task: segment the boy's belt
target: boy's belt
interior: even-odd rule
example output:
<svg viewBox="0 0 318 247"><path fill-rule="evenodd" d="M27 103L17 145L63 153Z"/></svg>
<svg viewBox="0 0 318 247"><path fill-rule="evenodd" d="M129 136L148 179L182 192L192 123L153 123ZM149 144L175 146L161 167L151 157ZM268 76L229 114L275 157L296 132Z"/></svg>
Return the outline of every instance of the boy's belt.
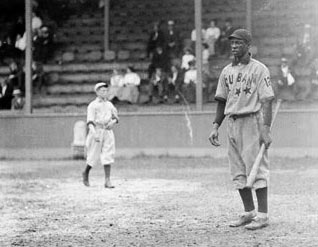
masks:
<svg viewBox="0 0 318 247"><path fill-rule="evenodd" d="M234 120L239 119L237 118L241 118L250 117L258 114L260 112L255 112L251 113L237 114L232 114L228 117L231 118Z"/></svg>

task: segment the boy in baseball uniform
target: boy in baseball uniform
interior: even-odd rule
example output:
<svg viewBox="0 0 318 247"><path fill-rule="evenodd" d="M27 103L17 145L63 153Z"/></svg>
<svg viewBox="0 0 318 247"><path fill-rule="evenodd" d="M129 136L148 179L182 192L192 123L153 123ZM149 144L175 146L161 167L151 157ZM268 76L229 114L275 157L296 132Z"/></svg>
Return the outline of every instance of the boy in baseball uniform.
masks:
<svg viewBox="0 0 318 247"><path fill-rule="evenodd" d="M218 135L218 129L226 115L228 118L227 122L228 148L228 156L231 176L235 187L239 193L243 203L245 212L235 221L230 223L230 227L237 227L245 225L245 228L249 230L256 230L267 226L269 222L268 215L267 190L269 181L269 163L266 151L259 168L253 187L255 189L258 205L258 210L256 214L253 198L252 190L246 187L247 178L263 142L267 150L271 143L270 128L272 117L272 102L274 95L270 80L269 70L265 65L251 57L249 50L252 39L251 34L246 29L238 29L231 34L229 38L231 45L231 50L234 56L232 63L226 66L220 75L215 97L218 102L216 116L209 139L212 145L219 146Z"/></svg>
<svg viewBox="0 0 318 247"><path fill-rule="evenodd" d="M95 85L94 89L97 95L96 99L89 104L87 110L87 125L89 130L86 141L87 157L85 170L82 174L83 178L83 182L85 186L89 186L89 172L91 168L97 165L103 165L105 174L105 188L114 188L110 180L111 164L114 164L115 146L115 141L114 134L112 130L114 126L119 120L117 111L113 104L107 99L108 91L108 83L100 82Z"/></svg>

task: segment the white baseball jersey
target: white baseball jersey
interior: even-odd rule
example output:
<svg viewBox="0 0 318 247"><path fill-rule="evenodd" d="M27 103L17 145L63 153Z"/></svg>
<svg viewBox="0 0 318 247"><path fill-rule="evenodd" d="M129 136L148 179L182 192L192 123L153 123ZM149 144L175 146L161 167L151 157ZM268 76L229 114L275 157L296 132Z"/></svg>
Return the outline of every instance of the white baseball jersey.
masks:
<svg viewBox="0 0 318 247"><path fill-rule="evenodd" d="M224 68L219 78L218 84L215 97L218 100L226 101L225 115L241 114L245 114L257 112L261 109L261 102L274 98L274 93L271 84L269 71L265 65L255 59L251 58L247 64L238 64L236 65L230 64Z"/></svg>

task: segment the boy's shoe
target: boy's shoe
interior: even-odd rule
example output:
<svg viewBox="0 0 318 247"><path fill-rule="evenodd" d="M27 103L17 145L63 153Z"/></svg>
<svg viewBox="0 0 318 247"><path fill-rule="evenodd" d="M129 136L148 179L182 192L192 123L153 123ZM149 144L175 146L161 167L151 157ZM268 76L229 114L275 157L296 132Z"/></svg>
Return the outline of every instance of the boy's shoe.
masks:
<svg viewBox="0 0 318 247"><path fill-rule="evenodd" d="M245 226L246 229L249 230L255 230L263 228L268 226L269 224L269 218L267 217L265 218L255 217L251 223Z"/></svg>
<svg viewBox="0 0 318 247"><path fill-rule="evenodd" d="M84 172L82 174L83 180L83 184L88 187L90 186L89 181L88 174Z"/></svg>
<svg viewBox="0 0 318 247"><path fill-rule="evenodd" d="M114 186L109 182L105 182L104 187L110 189L115 188L115 186Z"/></svg>
<svg viewBox="0 0 318 247"><path fill-rule="evenodd" d="M256 213L254 212L250 213L247 213L240 215L239 219L230 223L229 226L232 227L237 227L245 225L251 223L256 216Z"/></svg>

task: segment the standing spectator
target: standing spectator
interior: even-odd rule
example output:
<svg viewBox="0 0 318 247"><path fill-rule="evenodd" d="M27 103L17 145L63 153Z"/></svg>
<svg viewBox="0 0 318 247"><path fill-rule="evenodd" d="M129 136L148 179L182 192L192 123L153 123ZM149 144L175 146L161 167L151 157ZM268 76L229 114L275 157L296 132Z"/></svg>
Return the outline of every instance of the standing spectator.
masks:
<svg viewBox="0 0 318 247"><path fill-rule="evenodd" d="M194 28L191 33L192 49L195 49L196 37L196 29ZM202 29L202 42L205 42L206 38L206 31L203 27Z"/></svg>
<svg viewBox="0 0 318 247"><path fill-rule="evenodd" d="M164 47L165 42L164 35L164 34L160 28L160 22L154 22L153 26L153 30L151 31L150 36L148 41L147 50L147 56L151 58L152 58L153 54L157 47Z"/></svg>
<svg viewBox="0 0 318 247"><path fill-rule="evenodd" d="M184 77L184 76L182 72L176 65L172 65L170 69L170 72L168 76L168 84L167 88L168 94L168 101L171 102L179 102L180 98L180 91L181 93Z"/></svg>
<svg viewBox="0 0 318 247"><path fill-rule="evenodd" d="M210 54L209 49L209 45L205 43L203 43L202 58L202 71L208 74L209 74L209 60Z"/></svg>
<svg viewBox="0 0 318 247"><path fill-rule="evenodd" d="M184 55L182 56L181 69L185 70L185 71L189 69L189 62L195 59L195 57L192 53L192 52L191 48L185 48L184 51Z"/></svg>
<svg viewBox="0 0 318 247"><path fill-rule="evenodd" d="M13 96L13 86L10 82L9 80L1 80L0 87L0 110L9 110L11 109L11 105Z"/></svg>
<svg viewBox="0 0 318 247"><path fill-rule="evenodd" d="M110 79L110 85L108 93L108 99L111 101L116 101L116 97L118 101L119 100L121 99L122 89L124 85L124 77L122 73L120 73L120 71L114 68L113 73Z"/></svg>
<svg viewBox="0 0 318 247"><path fill-rule="evenodd" d="M36 12L32 12L32 30L33 34L36 34L42 25L43 24L42 20L38 15Z"/></svg>
<svg viewBox="0 0 318 247"><path fill-rule="evenodd" d="M167 100L168 98L166 89L167 87L167 80L166 73L162 71L162 68L156 68L155 71L150 80L150 98L152 103L157 104Z"/></svg>
<svg viewBox="0 0 318 247"><path fill-rule="evenodd" d="M12 100L11 109L14 110L22 110L24 106L25 102L25 100L22 95L22 93L20 89L15 89L13 92L13 96L14 98Z"/></svg>
<svg viewBox="0 0 318 247"><path fill-rule="evenodd" d="M219 38L221 34L221 33L220 29L216 26L217 24L217 20L215 19L211 21L210 24L209 28L207 28L206 33L206 43L208 44L209 48L209 52L210 56L214 56L215 54L215 46L216 42Z"/></svg>
<svg viewBox="0 0 318 247"><path fill-rule="evenodd" d="M221 30L220 43L219 41L220 50L220 54L226 56L224 57L229 57L230 55L230 43L229 39L228 39L231 34L235 31L235 29L232 25L232 20L233 19L229 18L227 19L226 19L224 28Z"/></svg>
<svg viewBox="0 0 318 247"><path fill-rule="evenodd" d="M180 40L179 34L175 29L175 24L173 20L169 20L168 23L167 32L165 37L166 43L166 48L169 59L179 58Z"/></svg>
<svg viewBox="0 0 318 247"><path fill-rule="evenodd" d="M21 38L22 37L25 31L25 24L23 16L19 16L13 26L10 32L10 39L12 43L15 43L16 42L18 34Z"/></svg>
<svg viewBox="0 0 318 247"><path fill-rule="evenodd" d="M167 71L169 67L170 62L169 58L165 52L164 52L163 48L159 46L160 47L157 47L154 53L150 64L148 70L148 78L150 79L155 70L155 68L160 68L164 70L162 71Z"/></svg>
<svg viewBox="0 0 318 247"><path fill-rule="evenodd" d="M47 62L50 57L50 54L52 54L52 51L53 37L48 27L46 26L42 26L38 31L38 33L33 37L34 49L34 60L38 62L45 63Z"/></svg>
<svg viewBox="0 0 318 247"><path fill-rule="evenodd" d="M125 101L129 103L137 103L139 95L139 92L138 87L140 84L141 79L140 78L138 74L135 71L133 67L129 67L126 69L126 73L124 77L122 93L120 100Z"/></svg>
<svg viewBox="0 0 318 247"><path fill-rule="evenodd" d="M307 65L311 63L315 54L314 47L314 42L312 34L311 26L310 24L306 24L305 23L303 32L299 38L298 38L296 50L296 61L294 61L294 64Z"/></svg>
<svg viewBox="0 0 318 247"><path fill-rule="evenodd" d="M185 72L184 79L184 83L182 89L184 96L188 102L194 102L195 100L195 89L197 81L197 70L195 65L195 61L194 60L189 62L189 70Z"/></svg>

